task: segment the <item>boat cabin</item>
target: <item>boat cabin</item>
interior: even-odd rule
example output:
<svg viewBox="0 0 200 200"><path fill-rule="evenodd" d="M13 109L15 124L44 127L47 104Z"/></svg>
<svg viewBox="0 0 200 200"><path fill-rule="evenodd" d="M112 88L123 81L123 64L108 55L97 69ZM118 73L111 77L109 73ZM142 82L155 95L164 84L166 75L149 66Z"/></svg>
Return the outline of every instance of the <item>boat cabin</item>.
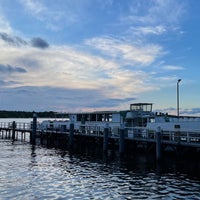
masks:
<svg viewBox="0 0 200 200"><path fill-rule="evenodd" d="M152 112L152 105L154 104L150 103L137 103L133 104L130 104L130 111L139 112Z"/></svg>
<svg viewBox="0 0 200 200"><path fill-rule="evenodd" d="M128 127L135 127L139 126L140 127L145 127L149 121L150 123L152 119L153 121L154 115L154 113L152 111L152 103L136 103L134 104L130 104L130 110L131 111L127 112L125 120L125 126Z"/></svg>

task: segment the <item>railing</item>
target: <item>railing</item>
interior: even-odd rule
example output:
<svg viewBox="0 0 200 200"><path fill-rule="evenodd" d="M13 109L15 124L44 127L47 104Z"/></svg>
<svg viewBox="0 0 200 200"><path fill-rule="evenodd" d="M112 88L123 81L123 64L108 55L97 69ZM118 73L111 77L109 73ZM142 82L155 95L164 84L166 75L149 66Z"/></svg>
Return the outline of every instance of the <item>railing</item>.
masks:
<svg viewBox="0 0 200 200"><path fill-rule="evenodd" d="M191 144L191 143L200 144L200 132L198 131L189 131L191 132L185 131L178 132L176 131L166 131L162 133L162 140L169 141L175 141L175 142Z"/></svg>
<svg viewBox="0 0 200 200"><path fill-rule="evenodd" d="M0 122L0 128L9 129L13 129L13 127L18 130L31 130L31 123L23 123L21 122L12 124L14 123L12 122Z"/></svg>
<svg viewBox="0 0 200 200"><path fill-rule="evenodd" d="M185 144L199 144L200 146L200 131L161 131L161 139L163 143L180 143L184 145ZM150 130L143 128L127 128L128 132L127 138L129 139L140 140L156 140L156 131L154 130Z"/></svg>
<svg viewBox="0 0 200 200"><path fill-rule="evenodd" d="M161 131L161 137L162 143L180 143L184 145L195 144L196 144L200 145L200 131ZM156 131L154 130L149 130L143 127L125 127L124 130L125 138L131 140L140 140L156 142ZM101 126L93 125L92 126L86 125L75 126L74 129L74 134L79 135L91 136L98 137L103 137L104 133L104 130L105 126ZM32 130L32 124L30 123L15 123L15 129L18 130L28 131ZM111 126L113 127L109 127L109 137L114 138L119 138L120 127L118 126ZM13 122L0 122L0 128L9 129L13 129ZM64 130L54 129L50 129L46 130L47 132L64 133L66 134L69 133L69 126L68 129ZM38 123L38 127L40 127L39 125ZM40 131L39 128L38 131Z"/></svg>
<svg viewBox="0 0 200 200"><path fill-rule="evenodd" d="M76 126L74 127L75 131L75 134L79 135L78 134L90 136L96 136L98 137L103 136L104 127L102 126L92 125L94 126L83 125L79 125L81 126Z"/></svg>

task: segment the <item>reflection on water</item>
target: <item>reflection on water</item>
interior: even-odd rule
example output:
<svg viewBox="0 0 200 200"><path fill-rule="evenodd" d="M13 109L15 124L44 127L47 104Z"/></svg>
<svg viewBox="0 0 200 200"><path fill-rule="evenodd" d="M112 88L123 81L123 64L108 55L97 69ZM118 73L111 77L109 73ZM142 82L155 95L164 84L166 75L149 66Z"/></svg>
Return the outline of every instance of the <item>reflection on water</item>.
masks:
<svg viewBox="0 0 200 200"><path fill-rule="evenodd" d="M156 163L153 157L140 154L136 154L130 158L125 159L121 159L116 152L109 152L107 156L99 153L97 149L92 150L91 148L78 150L77 152L71 152L67 150L49 149L38 146L33 146L17 142L11 143L10 141L0 140L0 199L54 199L200 199L200 176L199 163L195 162L189 162L179 161L167 158L160 164Z"/></svg>

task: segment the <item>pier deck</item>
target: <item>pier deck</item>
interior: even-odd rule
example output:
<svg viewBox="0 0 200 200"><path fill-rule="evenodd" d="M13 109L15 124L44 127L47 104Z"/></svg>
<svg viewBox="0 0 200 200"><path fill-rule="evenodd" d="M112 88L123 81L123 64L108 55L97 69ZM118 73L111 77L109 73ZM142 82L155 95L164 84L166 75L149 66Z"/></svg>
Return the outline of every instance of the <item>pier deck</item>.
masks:
<svg viewBox="0 0 200 200"><path fill-rule="evenodd" d="M176 131L164 131L166 132L161 131L161 140L163 144L179 145L188 146L200 147L200 131L187 132L187 131L178 132ZM140 128L134 129L133 127L132 131L129 127L124 127L124 130L129 130L129 132L125 131L124 132L124 138L127 140L139 141L156 142L156 131L152 132L153 131L144 130L147 132L143 133L144 128L138 129ZM0 125L0 131L2 131L12 132L14 128L15 132L31 133L32 131L32 124L30 123L15 123L15 127L13 127L12 122L1 122ZM82 126L78 128L77 126L75 130L74 131L74 135L79 135L89 137L104 137L104 132L100 131L92 131L95 130L101 130L102 128L103 127L91 126L84 126L84 130L80 130L83 129L83 124ZM52 129L43 130L37 129L36 132L38 138L42 134L60 134L68 136L69 134L69 130L64 131ZM120 126L118 129L118 133L113 133L109 131L109 138L118 139L119 139L119 134ZM131 130L131 134L130 131Z"/></svg>
<svg viewBox="0 0 200 200"><path fill-rule="evenodd" d="M90 138L95 139L100 139L103 144L103 149L106 150L109 148L109 141L113 140L118 147L120 152L124 152L125 144L128 140L132 145L141 144L151 144L155 145L158 152L156 153L160 154L161 149L164 147L170 146L175 149L178 147L190 147L195 148L198 152L200 149L200 131L196 131L190 132L185 131L178 132L180 131L150 131L146 129L142 128L141 129L137 128L124 127L122 128L118 127L117 132L113 133L109 127L105 127L102 132L102 127L92 126L86 126L82 126L78 127L73 126L63 131L56 129L51 129L41 130L38 128L36 128L35 133L35 138L39 139L41 142L45 140L47 144L50 139L54 144L56 141L59 147L59 137L61 142L67 145L75 143L80 137L86 140ZM0 123L0 138L6 138L16 140L20 139L18 138L19 134L21 139L26 140L31 143L31 138L33 134L34 129L32 123L20 123L10 122L8 123ZM39 124L36 126L39 127Z"/></svg>

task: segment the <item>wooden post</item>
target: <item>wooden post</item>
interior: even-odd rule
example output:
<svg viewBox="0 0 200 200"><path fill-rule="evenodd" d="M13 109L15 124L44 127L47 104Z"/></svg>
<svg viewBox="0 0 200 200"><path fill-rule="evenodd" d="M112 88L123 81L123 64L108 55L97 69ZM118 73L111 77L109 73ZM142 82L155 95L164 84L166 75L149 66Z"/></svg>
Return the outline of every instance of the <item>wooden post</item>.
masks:
<svg viewBox="0 0 200 200"><path fill-rule="evenodd" d="M82 134L85 134L86 133L85 128L85 118L82 114L81 123L80 129Z"/></svg>
<svg viewBox="0 0 200 200"><path fill-rule="evenodd" d="M32 144L36 144L36 137L37 123L37 114L35 113L34 112L33 117L32 132L30 136L31 136L30 140Z"/></svg>
<svg viewBox="0 0 200 200"><path fill-rule="evenodd" d="M70 123L69 137L69 145L72 146L73 146L74 140L74 124L72 120Z"/></svg>
<svg viewBox="0 0 200 200"><path fill-rule="evenodd" d="M108 148L108 139L109 131L109 127L108 122L105 126L104 131L103 144L103 151L106 152L107 152Z"/></svg>
<svg viewBox="0 0 200 200"><path fill-rule="evenodd" d="M159 127L157 128L156 137L156 158L158 162L160 160L162 155L161 154L161 128Z"/></svg>
<svg viewBox="0 0 200 200"><path fill-rule="evenodd" d="M124 153L125 147L125 129L123 123L120 127L119 132L120 136L119 134L119 153L122 154Z"/></svg>
<svg viewBox="0 0 200 200"><path fill-rule="evenodd" d="M12 123L12 139L14 142L15 138L15 134L16 124L14 120Z"/></svg>

